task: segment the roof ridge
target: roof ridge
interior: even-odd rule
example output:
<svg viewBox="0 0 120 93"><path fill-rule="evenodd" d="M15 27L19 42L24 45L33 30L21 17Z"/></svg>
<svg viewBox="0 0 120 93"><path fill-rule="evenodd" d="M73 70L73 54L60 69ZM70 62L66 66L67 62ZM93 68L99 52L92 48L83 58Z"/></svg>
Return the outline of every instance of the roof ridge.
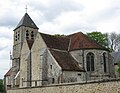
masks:
<svg viewBox="0 0 120 93"><path fill-rule="evenodd" d="M71 40L70 50L81 49L88 49L86 48L90 49L94 49L92 48L97 49L101 49L108 50L106 48L99 44L94 40L93 40L90 38L85 34L81 32L76 32L78 33L75 33L71 35L67 36L72 39Z"/></svg>
<svg viewBox="0 0 120 93"><path fill-rule="evenodd" d="M51 48L48 49L51 50L62 52L67 52L70 53L68 51L64 50L57 49Z"/></svg>
<svg viewBox="0 0 120 93"><path fill-rule="evenodd" d="M69 35L67 36L69 37L77 34L81 34L79 33L83 34L81 31L79 32L73 33Z"/></svg>

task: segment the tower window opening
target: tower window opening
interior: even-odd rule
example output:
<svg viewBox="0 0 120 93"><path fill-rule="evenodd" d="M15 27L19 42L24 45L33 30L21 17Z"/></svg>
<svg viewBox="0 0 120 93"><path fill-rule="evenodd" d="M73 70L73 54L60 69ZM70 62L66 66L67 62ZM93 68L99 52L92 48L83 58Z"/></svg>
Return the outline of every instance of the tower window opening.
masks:
<svg viewBox="0 0 120 93"><path fill-rule="evenodd" d="M33 34L35 32L32 31L31 33Z"/></svg>
<svg viewBox="0 0 120 93"><path fill-rule="evenodd" d="M34 37L33 33L31 36L32 37Z"/></svg>
<svg viewBox="0 0 120 93"><path fill-rule="evenodd" d="M34 32L32 30L31 35L31 39L34 39Z"/></svg>
<svg viewBox="0 0 120 93"><path fill-rule="evenodd" d="M26 34L26 39L29 39L29 34L27 29Z"/></svg>
<svg viewBox="0 0 120 93"><path fill-rule="evenodd" d="M28 33L28 30L25 32Z"/></svg>
<svg viewBox="0 0 120 93"><path fill-rule="evenodd" d="M28 32L27 34L26 32L26 36L29 36Z"/></svg>
<svg viewBox="0 0 120 93"><path fill-rule="evenodd" d="M28 35L27 37L26 35L26 39L29 39Z"/></svg>
<svg viewBox="0 0 120 93"><path fill-rule="evenodd" d="M50 65L50 69L52 69L52 65Z"/></svg>

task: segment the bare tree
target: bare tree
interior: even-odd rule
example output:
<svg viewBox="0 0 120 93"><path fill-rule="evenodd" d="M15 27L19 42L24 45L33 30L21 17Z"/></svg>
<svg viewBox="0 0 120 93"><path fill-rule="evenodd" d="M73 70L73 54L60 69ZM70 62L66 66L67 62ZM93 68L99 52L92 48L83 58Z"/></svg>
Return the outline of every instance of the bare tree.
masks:
<svg viewBox="0 0 120 93"><path fill-rule="evenodd" d="M120 45L120 34L116 34L114 31L112 34L111 32L108 36L109 43L109 47L113 50L111 51L117 51L119 49Z"/></svg>

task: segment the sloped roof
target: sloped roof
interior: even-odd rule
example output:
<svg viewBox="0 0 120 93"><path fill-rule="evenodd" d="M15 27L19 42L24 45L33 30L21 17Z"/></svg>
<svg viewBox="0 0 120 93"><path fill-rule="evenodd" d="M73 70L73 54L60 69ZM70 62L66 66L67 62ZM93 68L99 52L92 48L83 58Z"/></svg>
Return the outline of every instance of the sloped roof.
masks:
<svg viewBox="0 0 120 93"><path fill-rule="evenodd" d="M97 43L95 43L97 42L91 39L86 35L81 32L79 32L71 35L65 36L56 36L40 33L40 34L45 42L47 46L47 47L57 49L64 50L68 50L69 48L69 51L79 49L97 49L108 50L104 47L103 47Z"/></svg>
<svg viewBox="0 0 120 93"><path fill-rule="evenodd" d="M95 42L97 41L92 40L86 35L81 32L79 32L68 36L70 39L70 45L69 49L71 50L80 49L107 49L103 47L97 43Z"/></svg>
<svg viewBox="0 0 120 93"><path fill-rule="evenodd" d="M64 36L55 36L41 33L40 34L45 42L47 46L47 47L57 49L64 50L68 50L69 42L69 38Z"/></svg>
<svg viewBox="0 0 120 93"><path fill-rule="evenodd" d="M12 68L10 68L6 74L5 73L4 77L10 76L12 72Z"/></svg>
<svg viewBox="0 0 120 93"><path fill-rule="evenodd" d="M58 50L50 49L50 51L53 56L60 66L61 66L62 70L67 71L83 71L83 69L79 67L78 62L70 55L71 54L66 51L62 51Z"/></svg>
<svg viewBox="0 0 120 93"><path fill-rule="evenodd" d="M34 40L27 40L28 46L31 51L32 46L34 42Z"/></svg>
<svg viewBox="0 0 120 93"><path fill-rule="evenodd" d="M120 51L116 52L114 52L110 54L112 55L114 59L114 63L118 63L120 60Z"/></svg>
<svg viewBox="0 0 120 93"><path fill-rule="evenodd" d="M27 13L25 13L25 14L17 26L14 30L15 30L21 26L24 26L33 28L38 29L38 27L36 25Z"/></svg>

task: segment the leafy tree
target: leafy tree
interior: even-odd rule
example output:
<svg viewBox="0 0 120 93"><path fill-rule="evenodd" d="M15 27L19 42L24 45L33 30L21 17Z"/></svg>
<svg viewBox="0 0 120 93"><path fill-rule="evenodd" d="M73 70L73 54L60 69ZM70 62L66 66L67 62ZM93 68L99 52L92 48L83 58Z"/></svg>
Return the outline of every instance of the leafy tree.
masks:
<svg viewBox="0 0 120 93"><path fill-rule="evenodd" d="M96 42L104 47L108 48L108 37L107 39L108 35L107 34L103 34L100 32L96 32L98 31L95 32L87 33L87 36L96 41Z"/></svg>
<svg viewBox="0 0 120 93"><path fill-rule="evenodd" d="M0 79L0 92L3 93L3 80Z"/></svg>

